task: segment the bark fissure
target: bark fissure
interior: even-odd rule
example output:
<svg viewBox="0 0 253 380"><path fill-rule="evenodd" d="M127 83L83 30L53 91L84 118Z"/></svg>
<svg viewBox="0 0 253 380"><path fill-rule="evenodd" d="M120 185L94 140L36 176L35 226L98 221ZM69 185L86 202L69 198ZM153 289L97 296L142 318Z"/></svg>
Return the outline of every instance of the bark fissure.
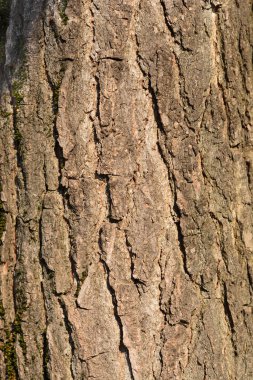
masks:
<svg viewBox="0 0 253 380"><path fill-rule="evenodd" d="M250 267L248 263L247 266L247 274L249 285L250 285L251 293L253 292L253 280Z"/></svg>
<svg viewBox="0 0 253 380"><path fill-rule="evenodd" d="M119 350L123 353L125 354L126 362L127 363L131 379L131 380L135 380L131 361L130 357L130 353L128 348L124 342L124 330L122 321L120 316L118 312L118 302L115 289L113 287L110 282L110 269L108 265L105 260L101 257L101 262L103 265L107 278L107 287L112 299L112 301L114 312L114 316L118 326L120 335L120 341Z"/></svg>
<svg viewBox="0 0 253 380"><path fill-rule="evenodd" d="M75 344L75 342L73 338L73 329L71 324L69 320L67 307L64 301L60 296L58 299L58 301L60 306L63 313L63 316L66 330L68 335L68 339L71 350L71 354L72 356L70 364L70 372L73 380L74 378L75 380L75 375L73 371L73 359L75 356L76 349Z"/></svg>
<svg viewBox="0 0 253 380"><path fill-rule="evenodd" d="M45 331L43 334L43 373L43 379L46 380L50 380L50 377L48 368L48 364L50 356L50 352L49 350L47 338L46 333Z"/></svg>
<svg viewBox="0 0 253 380"><path fill-rule="evenodd" d="M59 111L59 101L60 91L64 74L64 69L61 73L61 80L56 83L53 82L50 76L50 73L48 69L46 60L44 54L44 65L46 77L51 90L52 100L53 127L53 135L55 143L54 152L55 150L55 155L58 160L59 178L59 185L58 190L60 193L64 192L64 188L62 188L61 180L62 176L62 169L64 168L66 160L64 156L62 147L60 145L58 138L59 138L59 134L57 128L57 119ZM46 41L45 30L45 25L43 29L44 35L44 41Z"/></svg>
<svg viewBox="0 0 253 380"><path fill-rule="evenodd" d="M129 241L127 234L127 233L125 230L126 245L129 253L131 265L130 264L131 275L131 279L135 286L136 286L139 296L141 295L144 290L144 289L146 286L146 282L136 277L135 276L134 271L135 273L135 266L134 261L137 255L134 252L132 247Z"/></svg>
<svg viewBox="0 0 253 380"><path fill-rule="evenodd" d="M184 242L184 236L181 227L180 219L181 217L181 213L177 205L177 204L176 200L175 200L173 209L176 215L176 220L174 221L177 228L178 238L179 247L182 254L183 264L184 271L188 278L192 280L190 281L193 281L192 276L188 269L187 264L187 254Z"/></svg>
<svg viewBox="0 0 253 380"><path fill-rule="evenodd" d="M0 88L0 174L1 178L0 211L1 264L0 269L0 374L9 379L85 379L156 379L211 380L215 378L243 380L252 377L252 295L253 291L252 252L252 135L251 131L252 77L252 13L251 0L241 3L236 0L177 1L101 0L13 1L7 33L9 0L0 0Z"/></svg>
<svg viewBox="0 0 253 380"><path fill-rule="evenodd" d="M224 312L226 316L230 332L231 332L231 341L234 352L235 358L239 355L238 354L236 339L236 335L235 326L229 303L228 298L227 290L227 286L225 282L223 282L223 300Z"/></svg>
<svg viewBox="0 0 253 380"><path fill-rule="evenodd" d="M178 240L179 246L182 256L184 266L184 270L187 276L192 280L191 274L188 270L187 265L187 255L184 244L184 239L180 223L181 213L179 208L177 204L176 193L176 179L172 169L171 171L160 144L158 140L157 144L160 155L165 165L168 172L168 178L172 180L171 188L174 199L173 208L174 215L173 219L177 229L178 235ZM157 126L160 133L166 137L165 130L161 118L155 92L151 85L151 83L149 80L149 92L150 90L153 105L154 117Z"/></svg>
<svg viewBox="0 0 253 380"><path fill-rule="evenodd" d="M182 51L191 52L192 52L192 49L189 48L184 46L182 39L182 34L181 36L180 32L176 33L173 28L168 19L168 11L165 3L164 0L160 0L160 3L162 7L164 16L165 23L174 42L178 45L179 45L182 50Z"/></svg>
<svg viewBox="0 0 253 380"><path fill-rule="evenodd" d="M164 329L167 323L167 314L165 309L164 311L164 308L162 304L163 291L162 287L162 283L164 279L163 267L162 266L161 262L162 254L162 250L160 253L159 261L158 259L158 264L160 269L160 273L161 279L159 285L159 293L160 291L159 298L159 308L161 313L163 317L163 326L160 333L160 342L159 359L161 367L160 370L159 378L161 378L162 373L164 365L163 351L164 347L165 340Z"/></svg>

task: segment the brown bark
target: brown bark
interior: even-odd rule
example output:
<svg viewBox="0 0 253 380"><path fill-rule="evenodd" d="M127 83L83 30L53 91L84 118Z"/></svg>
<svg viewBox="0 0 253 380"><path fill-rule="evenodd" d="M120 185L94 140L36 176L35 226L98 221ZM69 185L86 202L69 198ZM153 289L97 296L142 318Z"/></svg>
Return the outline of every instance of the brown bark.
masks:
<svg viewBox="0 0 253 380"><path fill-rule="evenodd" d="M0 160L1 190L0 217L0 379L33 379L174 380L253 380L252 314L253 264L252 167L253 160L252 109L252 0L203 1L198 0L13 0L6 37L5 52L1 57ZM6 17L8 1L0 0L0 18ZM0 44L4 45L5 23L1 28Z"/></svg>

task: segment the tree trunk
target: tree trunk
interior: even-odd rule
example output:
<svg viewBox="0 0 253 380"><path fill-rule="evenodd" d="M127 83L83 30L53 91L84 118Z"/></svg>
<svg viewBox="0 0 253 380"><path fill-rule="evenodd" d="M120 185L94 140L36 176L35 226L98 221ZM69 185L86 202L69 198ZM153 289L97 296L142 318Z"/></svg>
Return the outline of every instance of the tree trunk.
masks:
<svg viewBox="0 0 253 380"><path fill-rule="evenodd" d="M0 379L38 380L42 379L157 380L253 380L253 215L252 210L253 166L253 78L252 61L253 25L252 0L46 0L0 0L0 65L1 95L0 164L1 186L0 219Z"/></svg>

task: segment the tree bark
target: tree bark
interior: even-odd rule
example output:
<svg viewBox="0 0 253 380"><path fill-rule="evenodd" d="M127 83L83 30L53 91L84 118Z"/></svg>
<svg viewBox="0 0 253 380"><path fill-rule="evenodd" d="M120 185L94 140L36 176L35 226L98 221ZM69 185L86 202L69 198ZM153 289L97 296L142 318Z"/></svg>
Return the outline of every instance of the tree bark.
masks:
<svg viewBox="0 0 253 380"><path fill-rule="evenodd" d="M0 165L1 187L0 220L0 379L38 380L43 379L160 380L253 380L253 320L252 316L253 268L253 216L252 212L253 142L252 0L46 0L0 0L0 72L1 88Z"/></svg>

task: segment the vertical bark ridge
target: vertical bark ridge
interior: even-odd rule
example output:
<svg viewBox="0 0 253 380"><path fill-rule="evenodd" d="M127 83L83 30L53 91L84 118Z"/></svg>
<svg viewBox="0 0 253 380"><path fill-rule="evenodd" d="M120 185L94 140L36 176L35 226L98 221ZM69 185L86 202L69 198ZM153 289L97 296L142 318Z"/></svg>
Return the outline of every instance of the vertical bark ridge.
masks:
<svg viewBox="0 0 253 380"><path fill-rule="evenodd" d="M252 214L252 1L215 1L147 0L107 1L53 0L45 1L13 0L5 49L5 67L1 62L0 145L1 154L0 165L1 189L0 218L1 257L0 268L0 377L14 379L117 379L121 380L172 379L252 379L253 368L251 360L253 251ZM4 37L0 35L0 56Z"/></svg>

